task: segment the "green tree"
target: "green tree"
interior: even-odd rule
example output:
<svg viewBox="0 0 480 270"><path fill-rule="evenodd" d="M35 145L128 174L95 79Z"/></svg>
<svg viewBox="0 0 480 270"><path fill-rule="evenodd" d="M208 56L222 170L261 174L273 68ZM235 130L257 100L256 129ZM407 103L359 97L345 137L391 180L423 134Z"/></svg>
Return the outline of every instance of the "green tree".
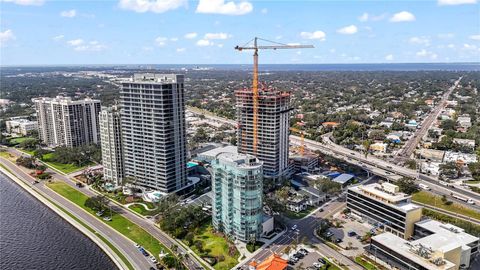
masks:
<svg viewBox="0 0 480 270"><path fill-rule="evenodd" d="M362 142L362 145L364 149L363 149L365 156L366 159L369 153L370 149L370 148L372 144L372 140L368 139Z"/></svg>
<svg viewBox="0 0 480 270"><path fill-rule="evenodd" d="M419 187L418 186L413 178L409 178L403 177L396 182L396 184L399 188L401 192L408 194L412 194L417 192L419 191Z"/></svg>
<svg viewBox="0 0 480 270"><path fill-rule="evenodd" d="M108 202L109 200L105 196L101 195L98 196L90 197L85 201L84 205L89 208L94 210L99 211L107 209Z"/></svg>
<svg viewBox="0 0 480 270"><path fill-rule="evenodd" d="M471 173L473 178L478 181L480 181L480 162L474 162L476 163L472 163L468 164L468 167Z"/></svg>
<svg viewBox="0 0 480 270"><path fill-rule="evenodd" d="M439 167L439 177L442 179L453 179L458 178L459 174L458 168L456 164L453 162L446 162L448 163L441 164Z"/></svg>

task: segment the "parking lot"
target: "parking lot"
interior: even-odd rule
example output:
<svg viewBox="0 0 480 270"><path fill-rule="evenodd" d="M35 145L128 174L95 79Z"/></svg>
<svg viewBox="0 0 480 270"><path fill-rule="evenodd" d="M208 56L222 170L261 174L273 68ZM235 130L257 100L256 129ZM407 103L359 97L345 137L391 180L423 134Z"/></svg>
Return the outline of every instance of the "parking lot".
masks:
<svg viewBox="0 0 480 270"><path fill-rule="evenodd" d="M304 246L300 246L295 250L290 251L289 256L289 267L295 269L301 269L299 268L308 269L322 269L323 263L318 259L322 258L323 260L323 256L314 250L310 248Z"/></svg>
<svg viewBox="0 0 480 270"><path fill-rule="evenodd" d="M361 242L360 237L364 236L368 232L373 228L370 224L366 223L367 222L362 223L352 218L349 218L342 214L341 214L336 217L343 222L342 227L340 228L335 228L333 227L328 230L333 234L331 237L332 241L343 248L342 254L349 256L358 256L364 252L364 246Z"/></svg>

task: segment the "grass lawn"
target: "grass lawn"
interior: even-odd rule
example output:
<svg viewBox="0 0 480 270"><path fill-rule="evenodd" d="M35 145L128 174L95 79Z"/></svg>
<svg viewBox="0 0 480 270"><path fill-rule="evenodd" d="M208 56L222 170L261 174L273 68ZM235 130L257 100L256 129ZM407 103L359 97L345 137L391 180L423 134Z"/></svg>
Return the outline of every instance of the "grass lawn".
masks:
<svg viewBox="0 0 480 270"><path fill-rule="evenodd" d="M261 247L264 243L265 242L257 241L256 240L255 244L248 243L246 247L248 251L253 253L256 250Z"/></svg>
<svg viewBox="0 0 480 270"><path fill-rule="evenodd" d="M136 204L128 206L128 208L144 216L152 216L157 214L159 212L156 210L152 210L152 211L145 209L146 208L142 205L138 204Z"/></svg>
<svg viewBox="0 0 480 270"><path fill-rule="evenodd" d="M429 205L449 211L474 218L480 220L480 212L470 208L466 207L454 202L450 206L443 203L440 196L434 195L429 193L425 191L421 191L413 194L413 201L415 201ZM447 195L447 199L451 200L450 199Z"/></svg>
<svg viewBox="0 0 480 270"><path fill-rule="evenodd" d="M28 150L20 148L18 148L18 150L25 153L33 156L34 152L33 150Z"/></svg>
<svg viewBox="0 0 480 270"><path fill-rule="evenodd" d="M124 217L114 212L113 211L112 220L109 222L101 220L113 228L117 231L133 241L141 245L158 259L158 254L162 251L168 252L168 249L159 242L152 236L140 227ZM88 196L76 190L63 182L57 181L46 184L50 187L50 188L88 212L95 215L95 211L84 206L86 199L87 201Z"/></svg>
<svg viewBox="0 0 480 270"><path fill-rule="evenodd" d="M364 269L371 270L376 270L377 268L372 264L363 258L364 257L359 256L355 258L355 262L356 262L361 265Z"/></svg>
<svg viewBox="0 0 480 270"><path fill-rule="evenodd" d="M6 151L0 151L0 156L14 162L16 158L13 155Z"/></svg>
<svg viewBox="0 0 480 270"><path fill-rule="evenodd" d="M214 230L210 222L209 222L200 227L195 235L193 242L199 241L203 243L204 254L200 253L195 245L190 246L193 251L197 254L202 257L208 256L217 258L217 262L212 268L219 270L227 269L231 269L238 263L238 259L240 255L236 249L234 255L230 257L229 250L229 242L220 235L214 232ZM224 255L224 260L220 262L218 259L220 255Z"/></svg>
<svg viewBox="0 0 480 270"><path fill-rule="evenodd" d="M79 167L73 164L65 164L51 161L49 160L53 157L54 153L48 153L43 156L42 161L47 164L64 173L67 174L83 169L89 165Z"/></svg>
<svg viewBox="0 0 480 270"><path fill-rule="evenodd" d="M466 185L467 184L473 185L480 184L480 181L478 180L469 180L471 181L466 181Z"/></svg>
<svg viewBox="0 0 480 270"><path fill-rule="evenodd" d="M331 262L326 258L324 257L323 259L328 263L324 265L319 269L324 270L341 270L341 269Z"/></svg>
<svg viewBox="0 0 480 270"><path fill-rule="evenodd" d="M31 137L19 137L17 138L13 138L9 140L10 144L14 145L19 144L29 139L35 139Z"/></svg>
<svg viewBox="0 0 480 270"><path fill-rule="evenodd" d="M287 209L284 213L283 211L284 216L285 216L291 219L300 219L306 216L310 213L316 208L309 206L307 209L298 213L288 210Z"/></svg>

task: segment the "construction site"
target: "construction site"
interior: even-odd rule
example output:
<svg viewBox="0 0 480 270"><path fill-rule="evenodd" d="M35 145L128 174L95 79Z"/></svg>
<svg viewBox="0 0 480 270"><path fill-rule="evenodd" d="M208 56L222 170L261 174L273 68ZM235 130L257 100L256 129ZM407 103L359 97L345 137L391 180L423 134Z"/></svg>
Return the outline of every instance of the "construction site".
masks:
<svg viewBox="0 0 480 270"><path fill-rule="evenodd" d="M263 163L264 173L265 177L277 179L282 176L288 167L289 131L290 119L289 114L291 110L289 92L279 90L273 87L262 84L258 91L258 109L256 113L256 119L254 119L254 94L252 90L247 88L235 91L237 113L238 131L237 136L238 144L238 150L240 153L255 154ZM256 142L253 141L256 136Z"/></svg>

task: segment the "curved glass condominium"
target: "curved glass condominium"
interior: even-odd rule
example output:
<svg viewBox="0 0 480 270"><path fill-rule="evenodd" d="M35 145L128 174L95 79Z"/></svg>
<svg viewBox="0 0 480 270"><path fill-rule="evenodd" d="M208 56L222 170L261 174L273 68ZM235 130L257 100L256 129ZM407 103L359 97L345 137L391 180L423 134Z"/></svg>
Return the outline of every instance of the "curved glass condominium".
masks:
<svg viewBox="0 0 480 270"><path fill-rule="evenodd" d="M212 189L214 194L213 211L213 224L216 229L224 233L230 238L239 240L245 242L256 240L262 231L262 206L263 184L263 173L262 164L255 156L235 153L220 153L212 162L213 174Z"/></svg>

